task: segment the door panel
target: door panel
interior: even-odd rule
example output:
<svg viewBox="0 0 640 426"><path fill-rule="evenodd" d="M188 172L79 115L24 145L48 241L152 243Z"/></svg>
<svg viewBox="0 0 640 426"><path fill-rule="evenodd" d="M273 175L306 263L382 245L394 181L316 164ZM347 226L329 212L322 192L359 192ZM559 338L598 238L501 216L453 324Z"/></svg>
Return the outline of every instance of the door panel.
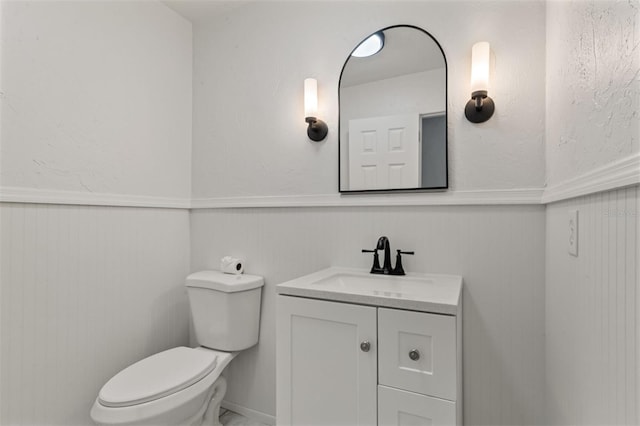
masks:
<svg viewBox="0 0 640 426"><path fill-rule="evenodd" d="M357 119L349 120L349 182L351 190L368 190L398 188L417 188L421 186L421 144L419 138L420 119L417 113L413 114Z"/></svg>

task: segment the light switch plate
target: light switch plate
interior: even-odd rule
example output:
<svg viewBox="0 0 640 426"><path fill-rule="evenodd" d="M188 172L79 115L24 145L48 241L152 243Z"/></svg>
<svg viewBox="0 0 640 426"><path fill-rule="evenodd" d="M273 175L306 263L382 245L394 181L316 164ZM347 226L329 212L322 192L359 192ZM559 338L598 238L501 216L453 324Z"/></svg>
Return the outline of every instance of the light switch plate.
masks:
<svg viewBox="0 0 640 426"><path fill-rule="evenodd" d="M578 257L578 210L571 210L569 213L568 248L569 254Z"/></svg>

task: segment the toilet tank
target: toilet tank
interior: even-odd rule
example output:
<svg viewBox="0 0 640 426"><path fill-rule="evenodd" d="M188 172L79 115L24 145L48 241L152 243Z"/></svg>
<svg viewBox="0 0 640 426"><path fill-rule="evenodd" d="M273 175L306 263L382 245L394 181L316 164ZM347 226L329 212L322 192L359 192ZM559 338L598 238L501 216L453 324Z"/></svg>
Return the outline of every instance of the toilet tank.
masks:
<svg viewBox="0 0 640 426"><path fill-rule="evenodd" d="M261 292L264 281L262 277L244 274L236 275L225 274L218 271L199 271L188 276L185 284L187 288L196 339L199 345L209 348L224 351L239 351L255 345L258 341L260 317Z"/></svg>

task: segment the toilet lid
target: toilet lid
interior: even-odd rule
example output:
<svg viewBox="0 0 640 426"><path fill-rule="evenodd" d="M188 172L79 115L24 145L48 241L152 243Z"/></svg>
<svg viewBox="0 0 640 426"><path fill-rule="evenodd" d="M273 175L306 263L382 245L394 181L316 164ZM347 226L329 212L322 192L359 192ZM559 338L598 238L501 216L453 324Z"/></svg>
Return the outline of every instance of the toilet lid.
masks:
<svg viewBox="0 0 640 426"><path fill-rule="evenodd" d="M202 379L216 367L216 352L182 347L177 347L156 354L137 362L118 373L104 385L99 394L99 400L102 405L110 407L121 407L130 406L152 401L172 394L188 387Z"/></svg>

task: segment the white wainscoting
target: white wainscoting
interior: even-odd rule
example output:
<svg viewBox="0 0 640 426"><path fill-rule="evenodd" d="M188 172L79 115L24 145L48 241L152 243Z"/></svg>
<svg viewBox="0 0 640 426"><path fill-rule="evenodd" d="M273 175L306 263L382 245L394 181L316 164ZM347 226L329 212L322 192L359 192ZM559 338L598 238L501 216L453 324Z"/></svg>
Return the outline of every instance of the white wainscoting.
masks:
<svg viewBox="0 0 640 426"><path fill-rule="evenodd" d="M2 391L0 424L6 425L90 425L89 411L99 389L111 376L130 363L166 348L188 343L188 303L183 285L189 266L189 214L187 210L21 204L0 204L1 232L1 273L0 302Z"/></svg>
<svg viewBox="0 0 640 426"><path fill-rule="evenodd" d="M362 248L373 248L378 237L384 234L390 238L392 249L415 250L416 255L403 258L406 271L461 274L464 278L464 416L466 424L516 425L544 423L544 271L545 206L473 206L270 208L207 209L191 211L192 270L215 268L223 255L245 257L246 273L262 275L266 280L263 297L260 343L237 357L228 369L229 387L226 400L228 406L243 407L265 414L262 418L275 415L275 286L279 283L332 265L371 268L372 255L360 253Z"/></svg>
<svg viewBox="0 0 640 426"><path fill-rule="evenodd" d="M640 392L638 392L640 367L640 292L639 285L640 229L639 186L596 194L547 205L546 257L546 406L549 424L580 424L639 425ZM578 258L568 254L568 211L579 210Z"/></svg>

